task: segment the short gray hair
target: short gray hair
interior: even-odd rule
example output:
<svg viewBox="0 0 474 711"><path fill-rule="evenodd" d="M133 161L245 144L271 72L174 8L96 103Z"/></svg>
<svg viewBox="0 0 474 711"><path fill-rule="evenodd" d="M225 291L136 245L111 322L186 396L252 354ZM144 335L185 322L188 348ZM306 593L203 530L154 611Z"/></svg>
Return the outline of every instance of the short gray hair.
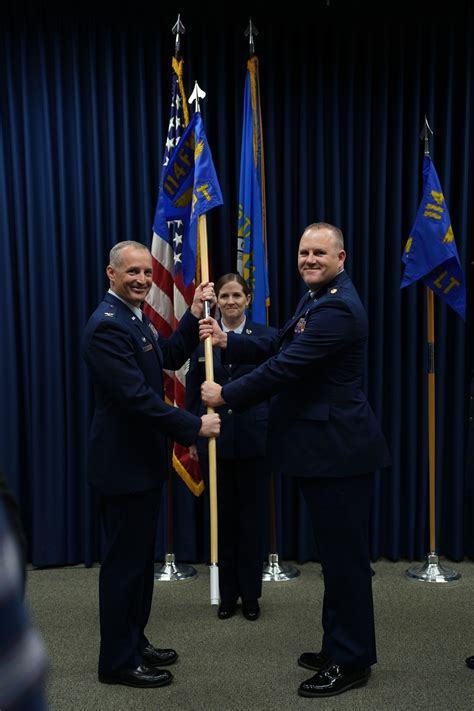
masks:
<svg viewBox="0 0 474 711"><path fill-rule="evenodd" d="M344 250L344 239L342 231L337 227L329 223L323 222L318 222L307 225L304 230L302 236L309 231L317 231L323 229L331 231L335 239L337 248L340 250Z"/></svg>
<svg viewBox="0 0 474 711"><path fill-rule="evenodd" d="M148 247L136 241L130 240L122 241L114 245L110 251L109 258L109 263L112 267L117 268L121 266L122 262L122 253L124 249L129 248L141 249L149 252Z"/></svg>

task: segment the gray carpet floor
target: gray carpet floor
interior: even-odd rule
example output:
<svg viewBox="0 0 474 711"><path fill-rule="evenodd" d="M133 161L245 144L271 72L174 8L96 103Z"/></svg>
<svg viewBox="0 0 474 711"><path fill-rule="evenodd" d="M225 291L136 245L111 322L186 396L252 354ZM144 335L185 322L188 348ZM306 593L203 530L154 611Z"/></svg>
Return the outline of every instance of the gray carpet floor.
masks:
<svg viewBox="0 0 474 711"><path fill-rule="evenodd" d="M209 568L204 565L195 565L198 575L186 582L156 582L152 613L147 631L150 639L158 646L175 648L181 656L173 667L174 681L169 687L146 690L100 684L97 680L97 659L99 639L98 610L98 567L29 570L27 600L34 623L45 641L50 661L47 691L50 710L55 711L120 711L129 710L232 711L317 708L345 711L362 709L391 710L419 709L468 711L474 709L474 671L465 667L464 658L474 652L474 562L445 563L462 574L460 581L449 585L411 582L403 575L409 563L380 561L372 565L376 572L373 580L379 662L374 668L368 686L328 699L303 699L296 694L298 684L312 674L296 665L296 659L302 651L318 651L320 639L319 621L323 586L319 563L309 563L299 566L302 575L291 582L264 582L261 618L256 622L248 622L240 613L226 621L217 620L216 607L209 602Z"/></svg>

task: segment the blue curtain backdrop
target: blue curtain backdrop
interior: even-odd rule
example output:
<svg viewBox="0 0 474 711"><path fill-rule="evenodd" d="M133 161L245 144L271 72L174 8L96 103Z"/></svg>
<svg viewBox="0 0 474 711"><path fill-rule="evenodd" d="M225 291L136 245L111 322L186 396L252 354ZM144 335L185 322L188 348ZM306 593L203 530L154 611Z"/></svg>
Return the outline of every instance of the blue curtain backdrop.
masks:
<svg viewBox="0 0 474 711"><path fill-rule="evenodd" d="M252 14L260 33L255 41L260 68L267 183L269 268L272 325L283 325L303 290L296 266L297 241L305 225L318 219L335 223L344 230L348 255L347 267L367 308L370 325L365 386L391 446L393 467L377 474L372 516L372 557L423 559L428 551L427 393L426 296L421 284L400 292L402 250L416 215L421 193L422 142L418 139L425 113L435 133L430 150L443 187L468 288L467 324L436 300L437 493L436 506L438 552L455 560L474 553L473 493L464 486L473 323L470 265L473 259L474 183L470 168L474 165L473 18L467 3L451 4L448 13L436 15L423 2L399 3L390 16L335 1L315 3L311 18ZM130 238L149 244L169 113L170 65L175 40L170 31L178 13L135 9L133 16L115 8L113 16L78 9L75 16L43 5L34 9L20 3L0 10L0 237L3 280L0 304L0 465L20 502L34 565L72 564L99 560L101 541L96 503L85 479L85 457L93 394L80 355L81 334L88 317L107 288L104 270L112 244ZM243 33L250 13L239 6L236 12L182 15L187 30L182 42L188 96L196 78L208 94L201 110L226 204L207 216L213 274L235 268L242 103L248 47ZM276 482L279 557L303 561L317 557L306 511L292 481ZM196 501L176 476L175 499L175 552L178 560L207 560L208 523L205 496ZM165 496L157 549L158 560L167 549Z"/></svg>

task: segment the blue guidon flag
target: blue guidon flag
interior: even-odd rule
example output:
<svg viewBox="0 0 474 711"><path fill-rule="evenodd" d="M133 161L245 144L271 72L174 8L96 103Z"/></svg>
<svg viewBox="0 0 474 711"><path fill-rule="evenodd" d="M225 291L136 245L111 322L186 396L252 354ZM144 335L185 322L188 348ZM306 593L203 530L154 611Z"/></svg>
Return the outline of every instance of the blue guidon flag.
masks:
<svg viewBox="0 0 474 711"><path fill-rule="evenodd" d="M243 122L241 152L239 198L237 269L251 288L252 300L248 310L252 321L264 324L268 322L267 315L270 302L268 276L266 226L266 207L264 154L258 59L255 55L248 60L244 94Z"/></svg>
<svg viewBox="0 0 474 711"><path fill-rule="evenodd" d="M425 156L423 166L424 191L414 225L406 244L402 258L405 268L400 288L410 285L420 279L465 320L466 298L464 278L453 233L449 214L439 180L430 156Z"/></svg>
<svg viewBox="0 0 474 711"><path fill-rule="evenodd" d="M197 218L211 209L224 203L213 163L210 149L205 134L200 112L195 112L172 155L163 175L163 207L165 220L181 220L183 224L182 264L183 278L185 286L189 285L195 276L197 247Z"/></svg>

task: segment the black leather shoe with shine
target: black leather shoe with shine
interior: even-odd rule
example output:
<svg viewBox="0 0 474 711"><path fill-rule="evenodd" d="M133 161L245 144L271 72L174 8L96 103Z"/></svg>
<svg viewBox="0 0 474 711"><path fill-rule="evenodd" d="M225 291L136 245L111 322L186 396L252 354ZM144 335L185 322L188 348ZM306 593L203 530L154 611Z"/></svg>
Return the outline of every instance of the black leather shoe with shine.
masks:
<svg viewBox="0 0 474 711"><path fill-rule="evenodd" d="M151 667L164 666L168 666L176 662L178 655L176 651L172 649L160 649L155 647L151 644L148 644L142 651L142 655L145 665Z"/></svg>
<svg viewBox="0 0 474 711"><path fill-rule="evenodd" d="M235 615L236 607L236 602L221 602L218 609L218 619L227 619Z"/></svg>
<svg viewBox="0 0 474 711"><path fill-rule="evenodd" d="M305 697L327 697L336 695L344 692L350 689L362 686L367 683L370 673L370 668L365 668L355 671L349 672L345 672L336 664L333 663L328 665L309 679L302 683L298 689L298 694Z"/></svg>
<svg viewBox="0 0 474 711"><path fill-rule="evenodd" d="M469 656L471 657L466 658L465 662L468 667L472 669L474 669L474 656Z"/></svg>
<svg viewBox="0 0 474 711"><path fill-rule="evenodd" d="M173 675L168 670L164 670L148 667L144 665L140 665L135 669L125 669L113 674L105 674L99 673L98 679L101 683L112 684L119 684L136 687L145 688L160 687L168 684L173 680Z"/></svg>
<svg viewBox="0 0 474 711"><path fill-rule="evenodd" d="M260 615L260 608L258 600L242 600L242 611L244 616L247 620L254 621L258 619Z"/></svg>
<svg viewBox="0 0 474 711"><path fill-rule="evenodd" d="M318 653L313 653L309 652L305 653L302 653L298 659L298 664L302 667L315 671L319 671L325 667L329 663L330 659L329 655L322 651Z"/></svg>

